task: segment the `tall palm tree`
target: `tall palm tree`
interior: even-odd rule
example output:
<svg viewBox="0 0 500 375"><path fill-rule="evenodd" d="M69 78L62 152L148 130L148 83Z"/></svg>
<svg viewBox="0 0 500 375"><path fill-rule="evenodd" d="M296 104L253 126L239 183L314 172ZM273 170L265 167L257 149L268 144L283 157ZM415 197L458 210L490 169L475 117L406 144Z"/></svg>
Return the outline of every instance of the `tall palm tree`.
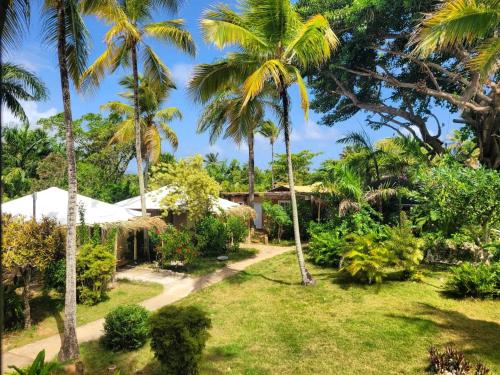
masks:
<svg viewBox="0 0 500 375"><path fill-rule="evenodd" d="M18 65L7 62L0 65L1 70L0 75L1 79L0 84L0 102L16 117L23 122L28 123L28 118L20 102L21 101L39 101L47 98L47 90L43 82L31 72Z"/></svg>
<svg viewBox="0 0 500 375"><path fill-rule="evenodd" d="M195 46L191 34L184 29L184 20L176 19L158 22L150 22L155 12L163 9L174 13L178 10L179 0L159 0L155 1L143 0L84 0L83 11L87 14L94 14L112 25L105 37L106 49L87 70L83 76L85 85L92 86L98 85L107 71L114 71L120 66L132 66L132 73L134 85L134 116L135 142L142 216L146 216L145 193L145 187L141 149L142 145L141 137L139 85L139 62L138 53L142 52L141 58L144 72L159 88L171 82L169 70L150 46L145 42L148 36L170 44L191 55L195 55Z"/></svg>
<svg viewBox="0 0 500 375"><path fill-rule="evenodd" d="M194 75L190 83L191 90L195 98L203 102L230 86L242 85L245 97L243 106L247 105L251 100L260 95L266 86L272 86L281 102L282 121L287 157L294 232L297 256L303 284L308 285L314 281L306 269L301 244L292 165L291 160L289 106L288 87L297 82L302 100L302 107L307 117L309 103L306 85L299 70L319 65L329 58L332 50L338 45L339 41L331 29L327 20L319 14L303 21L293 7L290 0L244 0L240 5L241 13L234 12L227 5L219 5L213 9L205 12L201 24L205 40L220 48L233 45L238 48L238 52L228 53L224 58L213 64L203 64L196 67Z"/></svg>
<svg viewBox="0 0 500 375"><path fill-rule="evenodd" d="M498 34L500 19L500 1L496 0L446 0L436 10L425 17L421 25L416 31L412 42L416 43L415 51L423 57L427 56L433 52L450 47L469 45L477 45L477 55L470 60L469 66L478 71L485 78L499 69L500 41Z"/></svg>
<svg viewBox="0 0 500 375"><path fill-rule="evenodd" d="M78 88L80 81L80 77L84 70L88 53L88 32L79 13L77 0L45 0L44 7L44 39L49 43L57 46L57 53L64 113L66 153L68 166L68 200L67 227L66 262L66 285L64 330L59 357L62 361L76 358L79 353L76 331L76 225L77 203L77 188L76 171L70 89L70 79Z"/></svg>
<svg viewBox="0 0 500 375"><path fill-rule="evenodd" d="M269 140L271 147L271 167L272 189L275 185L274 174L274 145L279 136L280 131L279 127L275 125L273 121L269 120L265 120L265 121L261 123L258 132Z"/></svg>
<svg viewBox="0 0 500 375"><path fill-rule="evenodd" d="M261 97L257 97L250 101L247 105L243 106L245 98L244 93L238 89L222 91L219 95L213 97L211 101L206 105L200 117L197 130L199 133L208 131L210 135L209 139L212 144L222 135L225 138L232 138L238 145L245 139L248 146L248 177L249 185L248 204L253 207L255 191L254 182L255 167L254 142L255 132L262 120L265 112L265 102Z"/></svg>
<svg viewBox="0 0 500 375"><path fill-rule="evenodd" d="M0 46L2 52L7 51L8 48L15 47L28 28L31 10L29 0L3 0L0 9L0 34L2 37L2 42Z"/></svg>
<svg viewBox="0 0 500 375"><path fill-rule="evenodd" d="M169 126L169 122L175 118L182 119L182 115L178 108L174 107L161 108L168 97L169 91L176 86L171 82L161 87L152 83L151 78L145 77L143 78L139 77L139 101L141 133L141 155L145 161L144 175L145 189L147 186L147 178L150 166L157 163L160 159L162 138L166 139L170 144L174 150L178 148L178 139L174 130ZM118 124L117 130L111 139L111 143L124 143L128 144L135 140L134 117L134 82L133 77L128 77L124 78L120 83L127 91L119 95L129 100L130 104L117 101L108 102L100 107L104 110L109 110L124 117L124 120Z"/></svg>
<svg viewBox="0 0 500 375"><path fill-rule="evenodd" d="M213 164L217 164L219 161L219 153L217 152L211 152L207 154L206 154L204 158L204 161L206 165Z"/></svg>

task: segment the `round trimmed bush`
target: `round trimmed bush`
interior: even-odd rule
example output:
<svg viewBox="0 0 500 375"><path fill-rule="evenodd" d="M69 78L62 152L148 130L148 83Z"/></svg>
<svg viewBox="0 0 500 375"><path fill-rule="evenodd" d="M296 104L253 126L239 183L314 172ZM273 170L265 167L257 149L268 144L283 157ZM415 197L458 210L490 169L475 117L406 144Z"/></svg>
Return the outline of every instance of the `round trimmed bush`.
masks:
<svg viewBox="0 0 500 375"><path fill-rule="evenodd" d="M144 307L137 305L125 305L116 308L109 313L105 318L104 329L105 333L102 340L103 345L108 349L115 351L124 350L134 350L143 346L148 338L148 333L147 320L149 316L149 312Z"/></svg>
<svg viewBox="0 0 500 375"><path fill-rule="evenodd" d="M162 364L166 374L185 375L191 375L198 374L198 365L204 348L209 335L208 330L211 326L211 321L205 312L196 307L191 306L185 307L179 307L170 305L162 308L150 317L149 323L151 338L151 347L156 357Z"/></svg>

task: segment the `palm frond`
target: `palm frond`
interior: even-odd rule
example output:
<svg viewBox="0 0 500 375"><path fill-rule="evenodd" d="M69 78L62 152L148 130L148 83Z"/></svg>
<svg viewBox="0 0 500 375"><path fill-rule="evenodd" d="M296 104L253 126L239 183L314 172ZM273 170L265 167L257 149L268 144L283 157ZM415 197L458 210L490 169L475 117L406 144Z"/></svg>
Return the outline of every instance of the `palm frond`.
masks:
<svg viewBox="0 0 500 375"><path fill-rule="evenodd" d="M160 126L164 134L166 139L170 144L174 150L177 150L179 142L178 143L178 138L174 130L169 126L165 123L161 123Z"/></svg>
<svg viewBox="0 0 500 375"><path fill-rule="evenodd" d="M196 55L196 47L192 37L191 33L183 28L184 24L184 20L178 19L176 20L172 20L148 24L144 26L145 33L160 40L164 40L169 42L174 46L192 56Z"/></svg>
<svg viewBox="0 0 500 375"><path fill-rule="evenodd" d="M109 144L120 143L126 143L135 140L135 131L134 122L133 118L128 118L118 124L117 129L110 141Z"/></svg>
<svg viewBox="0 0 500 375"><path fill-rule="evenodd" d="M146 151L149 159L152 164L156 164L160 157L161 153L161 137L158 130L155 126L147 126L143 136L143 141L146 147Z"/></svg>
<svg viewBox="0 0 500 375"><path fill-rule="evenodd" d="M487 39L482 43L479 46L477 50L478 54L469 61L469 66L474 70L478 71L482 77L487 77L491 74L498 70L499 66L500 54L500 38L496 37L491 38Z"/></svg>
<svg viewBox="0 0 500 375"><path fill-rule="evenodd" d="M107 103L100 106L100 110L102 111L106 111L106 110L122 115L132 118L134 114L134 108L131 106L121 102L117 101L112 101Z"/></svg>
<svg viewBox="0 0 500 375"><path fill-rule="evenodd" d="M269 80L273 81L276 88L280 88L285 83L282 81L289 82L289 75L287 70L280 60L276 59L266 61L262 64L247 78L243 84L243 88L245 93L245 99L243 106L247 104L249 100L254 98L261 93L265 85Z"/></svg>
<svg viewBox="0 0 500 375"><path fill-rule="evenodd" d="M147 76L150 82L155 88L159 90L163 87L166 87L172 83L171 75L170 71L167 66L163 63L159 57L153 50L150 46L144 45L142 49L143 53L142 58L143 59L144 71L145 76Z"/></svg>
<svg viewBox="0 0 500 375"><path fill-rule="evenodd" d="M1 48L1 52L6 52L11 48L15 48L28 29L31 11L29 0L9 0L7 1L3 1L0 10L0 34L2 38Z"/></svg>
<svg viewBox="0 0 500 375"><path fill-rule="evenodd" d="M309 101L307 89L306 85L299 70L298 69L294 67L293 70L296 77L297 84L299 88L299 91L301 99L301 106L304 112L306 120L308 119L309 107Z"/></svg>
<svg viewBox="0 0 500 375"><path fill-rule="evenodd" d="M158 111L155 113L155 117L163 121L169 122L175 118L182 120L182 114L178 108L174 107L169 107Z"/></svg>

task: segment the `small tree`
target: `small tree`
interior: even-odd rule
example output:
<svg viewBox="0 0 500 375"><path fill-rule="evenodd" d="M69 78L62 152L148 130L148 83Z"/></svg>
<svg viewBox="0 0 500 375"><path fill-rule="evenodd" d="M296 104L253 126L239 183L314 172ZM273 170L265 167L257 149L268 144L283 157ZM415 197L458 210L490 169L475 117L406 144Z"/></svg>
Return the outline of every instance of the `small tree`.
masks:
<svg viewBox="0 0 500 375"><path fill-rule="evenodd" d="M263 211L265 215L265 225L266 231L270 234L276 235L279 243L285 227L292 224L290 217L285 209L281 205L277 204L273 204L268 202L264 202L262 206Z"/></svg>
<svg viewBox="0 0 500 375"><path fill-rule="evenodd" d="M164 208L176 213L180 213L187 212L190 221L195 222L199 220L207 214L212 209L214 201L219 194L220 187L216 181L212 179L203 167L203 159L201 155L196 156L183 159L177 162L169 163L160 163L152 168L151 188L158 188L164 186L168 186L173 190L161 202Z"/></svg>
<svg viewBox="0 0 500 375"><path fill-rule="evenodd" d="M43 271L54 259L58 251L63 251L64 247L64 240L62 232L57 226L57 222L53 219L45 217L38 222L34 220L25 221L23 217L14 217L7 215L2 215L3 234L2 238L3 256L3 264L6 269L14 273L21 273L23 284L23 302L24 326L28 329L31 325L31 317L30 304L32 277L33 271Z"/></svg>

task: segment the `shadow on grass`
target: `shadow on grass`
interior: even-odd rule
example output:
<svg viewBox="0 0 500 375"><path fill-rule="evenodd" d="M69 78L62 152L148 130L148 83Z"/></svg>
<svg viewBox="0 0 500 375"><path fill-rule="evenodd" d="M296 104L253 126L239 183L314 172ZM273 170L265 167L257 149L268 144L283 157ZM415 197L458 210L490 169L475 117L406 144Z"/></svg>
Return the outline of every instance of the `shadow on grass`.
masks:
<svg viewBox="0 0 500 375"><path fill-rule="evenodd" d="M426 326L431 324L441 331L447 331L454 339L442 344L452 345L467 355L473 355L479 360L483 359L494 363L498 366L500 363L500 353L498 345L500 342L500 324L484 320L472 319L461 313L453 310L442 309L427 303L419 303L419 313L427 317L411 317L393 314L387 316L402 320L406 323Z"/></svg>
<svg viewBox="0 0 500 375"><path fill-rule="evenodd" d="M235 284L241 284L250 280L253 278L258 277L271 282L284 285L300 285L300 282L291 282L284 280L272 278L261 273L251 272L243 270L226 279L228 283Z"/></svg>

